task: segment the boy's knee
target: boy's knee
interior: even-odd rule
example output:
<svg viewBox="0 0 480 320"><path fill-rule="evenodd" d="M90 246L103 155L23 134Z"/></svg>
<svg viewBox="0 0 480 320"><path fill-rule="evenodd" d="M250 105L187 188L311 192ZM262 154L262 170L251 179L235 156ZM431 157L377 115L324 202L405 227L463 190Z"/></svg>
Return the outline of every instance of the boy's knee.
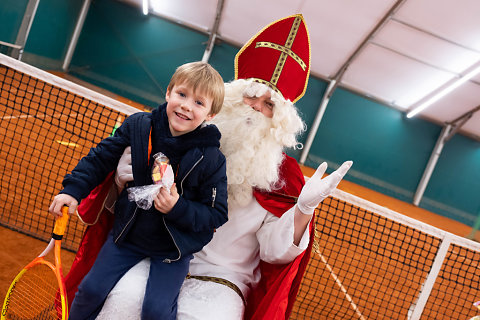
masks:
<svg viewBox="0 0 480 320"><path fill-rule="evenodd" d="M146 296L142 308L142 320L170 319L174 320L176 319L177 307L176 301L174 302L170 301L166 301L160 297L154 297L149 300Z"/></svg>
<svg viewBox="0 0 480 320"><path fill-rule="evenodd" d="M90 281L84 281L79 285L77 294L76 294L75 298L77 298L77 296L81 296L89 301L103 301L105 298L105 294L104 290L100 287L98 282Z"/></svg>

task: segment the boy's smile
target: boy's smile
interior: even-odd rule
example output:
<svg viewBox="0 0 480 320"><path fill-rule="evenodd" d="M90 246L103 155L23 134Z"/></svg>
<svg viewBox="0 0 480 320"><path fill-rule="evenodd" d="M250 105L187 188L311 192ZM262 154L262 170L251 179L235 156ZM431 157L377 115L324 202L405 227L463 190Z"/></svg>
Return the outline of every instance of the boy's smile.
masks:
<svg viewBox="0 0 480 320"><path fill-rule="evenodd" d="M172 136L176 136L188 133L194 130L204 122L212 119L214 115L210 114L212 103L212 98L200 92L195 92L191 86L185 83L182 83L174 86L171 90L167 90L166 96L167 106L166 110L169 123L169 126Z"/></svg>

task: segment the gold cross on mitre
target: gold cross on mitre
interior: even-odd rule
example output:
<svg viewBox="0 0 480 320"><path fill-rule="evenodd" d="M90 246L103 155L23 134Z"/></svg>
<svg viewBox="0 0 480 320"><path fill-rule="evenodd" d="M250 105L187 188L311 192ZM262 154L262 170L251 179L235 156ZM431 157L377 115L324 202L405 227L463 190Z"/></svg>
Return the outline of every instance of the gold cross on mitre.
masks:
<svg viewBox="0 0 480 320"><path fill-rule="evenodd" d="M248 42L237 54L235 58L235 79L251 79L264 84L281 94L284 98L294 102L301 98L305 92L310 70L310 45L308 31L301 14L297 14L277 21L269 25L263 29ZM256 49L264 49L266 48L275 50L269 52L280 52L280 56ZM289 57L293 59L296 63L295 64L287 63Z"/></svg>

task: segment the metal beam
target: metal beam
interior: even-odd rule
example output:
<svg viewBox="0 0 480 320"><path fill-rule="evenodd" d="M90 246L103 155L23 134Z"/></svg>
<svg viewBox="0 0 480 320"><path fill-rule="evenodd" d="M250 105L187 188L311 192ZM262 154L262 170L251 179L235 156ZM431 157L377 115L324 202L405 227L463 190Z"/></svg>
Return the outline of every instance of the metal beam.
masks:
<svg viewBox="0 0 480 320"><path fill-rule="evenodd" d="M300 157L299 162L303 165L305 162L309 151L313 143L316 133L317 132L330 98L334 91L336 86L336 80L332 80L329 84L326 91L323 96L315 118L308 135Z"/></svg>
<svg viewBox="0 0 480 320"><path fill-rule="evenodd" d="M203 62L208 62L216 40L222 13L224 5L224 0L218 0L217 5L216 16L214 24L210 33L209 39L205 50L202 59Z"/></svg>
<svg viewBox="0 0 480 320"><path fill-rule="evenodd" d="M480 111L480 105L479 105L472 109L473 110L468 111L455 119L448 123L455 123L468 116L473 116L473 114L479 111Z"/></svg>
<svg viewBox="0 0 480 320"><path fill-rule="evenodd" d="M433 150L422 177L420 181L414 196L413 203L414 205L418 206L423 196L425 190L427 186L435 167L439 157L446 142L450 140L460 129L474 114L480 110L480 105L458 117L450 122L446 122L444 127L441 133Z"/></svg>
<svg viewBox="0 0 480 320"><path fill-rule="evenodd" d="M17 35L15 43L15 47L12 46L11 56L16 59L21 60L21 59L26 43L38 6L40 0L29 0L25 12L22 22Z"/></svg>
<svg viewBox="0 0 480 320"><path fill-rule="evenodd" d="M452 138L461 128L473 115L473 113L467 113L465 117L459 118L461 119L457 122L459 123L452 123L452 129L451 129L449 134L445 137L445 142L446 142Z"/></svg>
<svg viewBox="0 0 480 320"><path fill-rule="evenodd" d="M454 127L451 133L446 137L446 141L448 141L455 133L459 131L464 124L477 112L480 111L480 105L463 114L452 121L451 122L447 122L447 124L451 124Z"/></svg>
<svg viewBox="0 0 480 320"><path fill-rule="evenodd" d="M83 28L84 23L90 6L91 0L84 0L76 25L65 56L62 66L62 70L66 72L68 71L76 46L78 42L78 39Z"/></svg>
<svg viewBox="0 0 480 320"><path fill-rule="evenodd" d="M22 49L22 47L18 45L13 44L6 42L0 41L0 46L4 46L16 49Z"/></svg>
<svg viewBox="0 0 480 320"><path fill-rule="evenodd" d="M328 87L323 96L311 129L309 131L306 142L302 151L299 162L303 165L305 162L316 134L319 126L322 119L331 96L341 81L344 74L352 62L360 53L374 36L386 23L406 0L398 0L390 9L367 36L337 72L334 77L330 82Z"/></svg>
<svg viewBox="0 0 480 320"><path fill-rule="evenodd" d="M439 157L441 153L446 141L446 137L448 137L452 129L452 124L448 124L444 126L439 137L425 169L414 196L413 203L414 205L418 206L423 196L424 192L433 172Z"/></svg>

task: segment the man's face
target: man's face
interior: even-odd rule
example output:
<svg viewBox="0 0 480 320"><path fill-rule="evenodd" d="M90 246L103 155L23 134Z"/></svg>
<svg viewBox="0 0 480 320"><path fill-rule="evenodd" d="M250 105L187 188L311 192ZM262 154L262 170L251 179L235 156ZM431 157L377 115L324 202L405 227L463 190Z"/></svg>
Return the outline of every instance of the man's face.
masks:
<svg viewBox="0 0 480 320"><path fill-rule="evenodd" d="M275 105L273 101L271 99L271 94L268 90L266 93L259 97L254 97L244 96L243 98L243 102L248 105L253 109L256 111L260 112L265 116L268 118L272 118L274 110L273 110Z"/></svg>

